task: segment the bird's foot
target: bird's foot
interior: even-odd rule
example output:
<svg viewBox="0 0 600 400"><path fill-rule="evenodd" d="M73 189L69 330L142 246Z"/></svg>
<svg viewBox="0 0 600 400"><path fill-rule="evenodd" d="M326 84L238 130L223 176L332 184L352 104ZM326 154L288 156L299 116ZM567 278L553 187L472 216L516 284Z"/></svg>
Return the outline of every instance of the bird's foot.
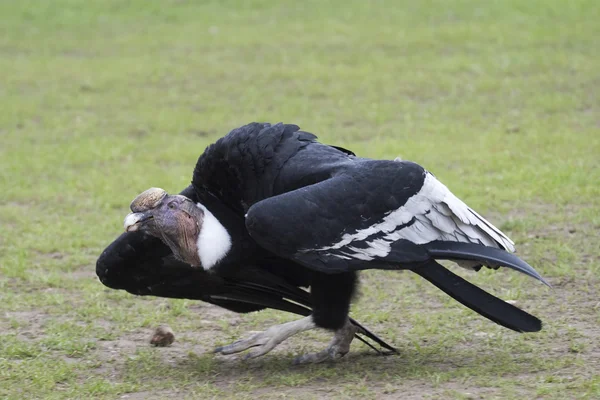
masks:
<svg viewBox="0 0 600 400"><path fill-rule="evenodd" d="M316 328L311 316L298 320L271 327L264 331L257 333L246 339L237 341L229 345L216 348L214 353L219 353L225 355L241 352L252 347L258 347L258 349L247 354L243 359L249 359L261 356L269 352L282 342L294 335L301 332Z"/></svg>
<svg viewBox="0 0 600 400"><path fill-rule="evenodd" d="M350 345L359 328L350 323L350 321L346 321L345 325L335 332L333 340L327 348L319 352L306 354L298 357L294 360L294 365L313 363L320 363L329 360L336 360L342 357L348 353L350 349Z"/></svg>

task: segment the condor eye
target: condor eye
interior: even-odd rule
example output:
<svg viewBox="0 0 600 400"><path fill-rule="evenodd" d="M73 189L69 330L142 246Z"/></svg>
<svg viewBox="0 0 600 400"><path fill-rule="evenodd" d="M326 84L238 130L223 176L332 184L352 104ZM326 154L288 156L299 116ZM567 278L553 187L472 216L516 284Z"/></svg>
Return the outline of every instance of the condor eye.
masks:
<svg viewBox="0 0 600 400"><path fill-rule="evenodd" d="M175 203L174 201L169 203L168 204L168 208L173 209L175 208Z"/></svg>

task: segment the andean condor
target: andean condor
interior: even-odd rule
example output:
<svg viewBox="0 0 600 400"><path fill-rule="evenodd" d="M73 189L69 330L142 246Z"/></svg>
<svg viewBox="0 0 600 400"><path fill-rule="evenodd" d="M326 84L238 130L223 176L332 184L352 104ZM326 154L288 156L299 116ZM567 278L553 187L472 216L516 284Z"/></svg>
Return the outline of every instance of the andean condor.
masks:
<svg viewBox="0 0 600 400"><path fill-rule="evenodd" d="M417 164L406 161L373 160L356 156L344 149L319 143L313 134L301 131L297 125L252 123L234 130L207 148L197 161L191 185L178 195L169 195L163 189L152 188L135 197L124 223L126 231L103 252L97 263L97 273L104 285L138 294L203 300L239 312L272 308L305 315L302 319L272 327L247 339L216 349L221 354L232 354L256 347L246 358L261 356L294 334L319 327L334 331L333 341L325 350L297 358L296 363L319 362L345 355L354 336L361 332L388 350L392 348L347 316L357 281L357 271L365 269L409 270L421 276L464 305L502 326L520 332L537 332L543 326L539 319L473 285L440 265L435 260L451 260L468 269L508 267L547 283L531 266L513 254L514 244L508 237L455 196L429 172ZM310 295L301 288L310 286Z"/></svg>

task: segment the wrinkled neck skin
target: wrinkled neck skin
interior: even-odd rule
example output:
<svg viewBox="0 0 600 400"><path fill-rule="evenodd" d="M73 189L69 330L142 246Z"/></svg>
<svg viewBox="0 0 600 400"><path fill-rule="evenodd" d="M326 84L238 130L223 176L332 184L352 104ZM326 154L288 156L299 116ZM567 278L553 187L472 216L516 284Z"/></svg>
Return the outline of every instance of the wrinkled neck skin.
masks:
<svg viewBox="0 0 600 400"><path fill-rule="evenodd" d="M189 264L195 267L201 267L201 260L198 251L198 239L200 235L204 221L204 214L202 209L192 202L186 202L174 224L159 230L159 238L169 246L173 252L176 258Z"/></svg>
<svg viewBox="0 0 600 400"><path fill-rule="evenodd" d="M158 237L170 247L175 257L195 267L201 267L208 272L227 255L232 247L231 238L227 230L215 216L202 204L189 201L182 204L176 217L159 221Z"/></svg>

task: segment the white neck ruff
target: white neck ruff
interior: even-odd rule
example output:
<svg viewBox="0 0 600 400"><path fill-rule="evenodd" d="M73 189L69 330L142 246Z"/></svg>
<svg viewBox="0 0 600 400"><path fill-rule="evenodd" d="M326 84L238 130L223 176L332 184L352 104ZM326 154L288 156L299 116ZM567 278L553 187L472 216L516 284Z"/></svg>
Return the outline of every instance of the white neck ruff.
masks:
<svg viewBox="0 0 600 400"><path fill-rule="evenodd" d="M201 264L204 269L208 270L215 266L219 261L225 257L231 248L231 238L226 229L206 207L199 203L196 205L203 210L204 214L203 222L197 242L197 249Z"/></svg>

